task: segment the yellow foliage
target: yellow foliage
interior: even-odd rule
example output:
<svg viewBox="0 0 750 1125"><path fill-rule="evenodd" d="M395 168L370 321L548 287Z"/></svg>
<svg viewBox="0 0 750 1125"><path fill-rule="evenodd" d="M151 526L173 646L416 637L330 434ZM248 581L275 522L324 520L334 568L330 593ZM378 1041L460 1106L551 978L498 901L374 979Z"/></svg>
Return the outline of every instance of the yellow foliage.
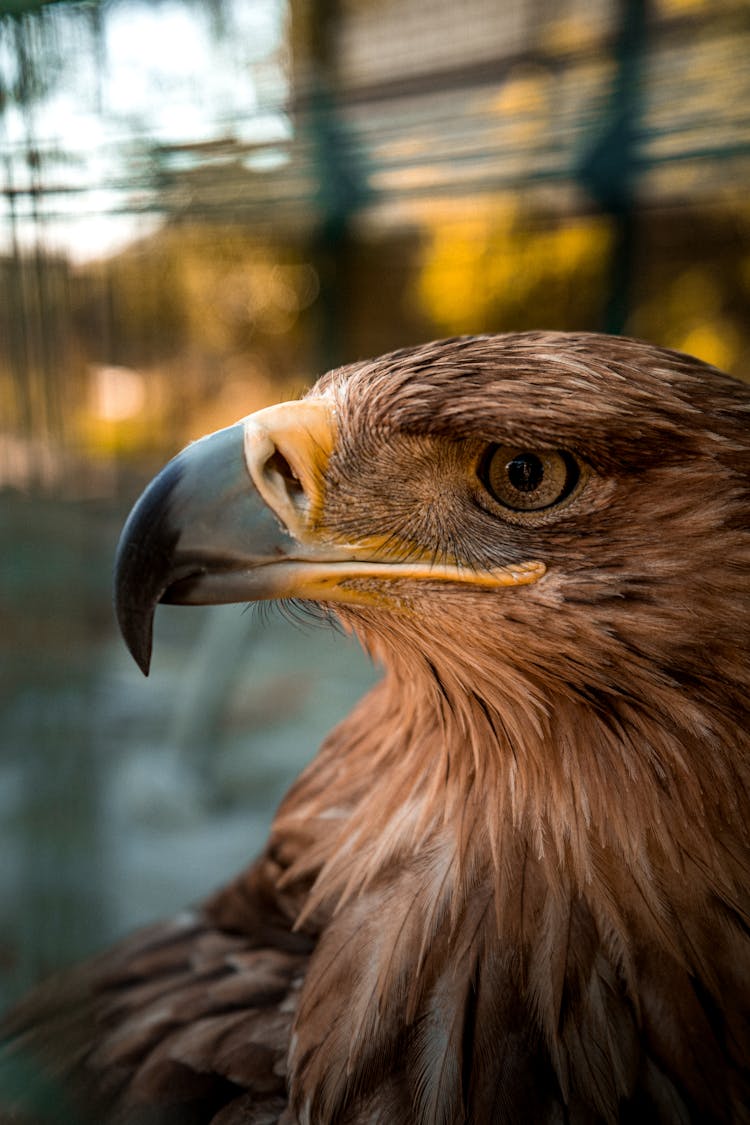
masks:
<svg viewBox="0 0 750 1125"><path fill-rule="evenodd" d="M79 451L84 451L90 457L105 457L136 454L150 448L158 448L161 444L154 427L154 419L150 416L142 416L136 419L129 419L116 422L104 419L89 411L80 410L75 421L76 446Z"/></svg>
<svg viewBox="0 0 750 1125"><path fill-rule="evenodd" d="M738 333L732 324L720 317L715 320L705 320L695 325L683 336L675 341L674 346L678 349L705 361L723 370L731 371L738 357L741 343Z"/></svg>
<svg viewBox="0 0 750 1125"><path fill-rule="evenodd" d="M634 335L641 336L695 356L722 369L742 376L743 335L736 317L727 303L727 292L732 293L731 281L728 287L726 273L713 261L684 269L653 287L649 297L640 302L631 319L630 330Z"/></svg>
<svg viewBox="0 0 750 1125"><path fill-rule="evenodd" d="M550 290L576 286L598 275L609 253L611 234L606 219L587 216L577 217L555 225L535 226L515 196L500 196L464 220L455 218L440 222L430 229L417 282L417 298L422 309L442 331L452 333L476 330L487 325L505 322L526 306L538 307L541 320L550 323ZM533 297L548 290L548 301L540 304Z"/></svg>

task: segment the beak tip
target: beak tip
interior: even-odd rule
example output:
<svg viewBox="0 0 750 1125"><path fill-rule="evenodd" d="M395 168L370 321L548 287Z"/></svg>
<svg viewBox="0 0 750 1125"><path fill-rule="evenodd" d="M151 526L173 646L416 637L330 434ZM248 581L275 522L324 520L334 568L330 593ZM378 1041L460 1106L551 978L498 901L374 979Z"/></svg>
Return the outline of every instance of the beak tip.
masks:
<svg viewBox="0 0 750 1125"><path fill-rule="evenodd" d="M153 630L153 611L145 613L134 610L128 610L118 603L116 598L115 609L115 614L121 635L130 654L144 675L149 676L152 652Z"/></svg>
<svg viewBox="0 0 750 1125"><path fill-rule="evenodd" d="M139 648L134 647L130 649L131 654L143 675L148 678L150 672L152 649L151 639L149 638L148 643Z"/></svg>
<svg viewBox="0 0 750 1125"><path fill-rule="evenodd" d="M170 501L182 475L182 464L178 457L168 464L147 488L132 510L120 537L115 557L114 590L115 615L121 634L130 653L144 675L148 676L151 662L154 612L164 588L164 582L172 564L175 541L179 535L170 522Z"/></svg>

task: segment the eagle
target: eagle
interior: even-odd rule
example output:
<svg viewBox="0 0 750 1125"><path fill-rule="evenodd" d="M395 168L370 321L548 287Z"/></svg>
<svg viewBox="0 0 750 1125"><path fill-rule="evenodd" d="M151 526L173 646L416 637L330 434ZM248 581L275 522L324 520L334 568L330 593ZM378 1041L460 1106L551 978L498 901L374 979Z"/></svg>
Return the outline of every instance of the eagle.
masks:
<svg viewBox="0 0 750 1125"><path fill-rule="evenodd" d="M147 929L33 992L4 1020L5 1058L43 1076L66 1121L235 1125L612 1125L619 1122L733 1123L750 1121L750 736L748 644L750 393L745 385L695 358L638 341L583 333L536 332L452 338L329 371L302 399L269 407L188 446L151 483L129 516L117 551L115 604L124 639L144 672L149 667L155 606L282 599L319 606L355 635L384 669L383 679L332 732L280 805L262 857L196 909ZM36 1121L31 1084L6 1099L5 1121Z"/></svg>

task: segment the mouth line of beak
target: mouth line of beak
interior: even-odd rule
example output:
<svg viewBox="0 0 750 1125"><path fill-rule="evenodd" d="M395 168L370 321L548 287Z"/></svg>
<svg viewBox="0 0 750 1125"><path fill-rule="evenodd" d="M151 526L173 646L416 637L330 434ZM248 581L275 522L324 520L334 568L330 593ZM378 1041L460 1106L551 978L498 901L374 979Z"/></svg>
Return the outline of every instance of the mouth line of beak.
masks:
<svg viewBox="0 0 750 1125"><path fill-rule="evenodd" d="M286 556L278 559L253 562L238 560L202 560L199 564L187 565L162 593L159 602L170 604L218 604L230 601L269 599L288 597L342 600L351 600L350 582L360 580L380 582L413 581L448 583L485 589L510 587L535 583L546 573L546 567L541 561L528 561L513 565L481 570L458 564L432 563L423 561L401 562L368 558L327 559L323 557L310 558Z"/></svg>

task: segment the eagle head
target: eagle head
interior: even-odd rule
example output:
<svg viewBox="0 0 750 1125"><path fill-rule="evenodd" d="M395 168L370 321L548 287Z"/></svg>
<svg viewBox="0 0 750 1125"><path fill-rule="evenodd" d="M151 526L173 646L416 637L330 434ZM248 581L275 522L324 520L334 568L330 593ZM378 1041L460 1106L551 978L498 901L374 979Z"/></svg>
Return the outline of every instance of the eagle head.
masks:
<svg viewBox="0 0 750 1125"><path fill-rule="evenodd" d="M750 396L744 386L696 359L640 342L586 334L532 333L451 339L399 351L328 373L302 400L270 407L186 448L145 491L123 531L117 563L117 613L126 642L147 671L155 605L286 599L317 603L338 617L384 665L384 679L332 734L279 809L265 861L292 923L318 941L297 1010L289 1058L291 1099L304 1120L374 1120L346 1115L361 1091L409 1086L410 1121L549 1120L547 1095L613 1122L621 1105L661 1106L659 1120L687 1120L688 1103L714 1121L746 1095L750 965L750 778L748 644ZM491 1086L511 1116L493 1117ZM513 1073L527 1093L514 1101ZM378 1088L383 1059L393 1068Z"/></svg>

